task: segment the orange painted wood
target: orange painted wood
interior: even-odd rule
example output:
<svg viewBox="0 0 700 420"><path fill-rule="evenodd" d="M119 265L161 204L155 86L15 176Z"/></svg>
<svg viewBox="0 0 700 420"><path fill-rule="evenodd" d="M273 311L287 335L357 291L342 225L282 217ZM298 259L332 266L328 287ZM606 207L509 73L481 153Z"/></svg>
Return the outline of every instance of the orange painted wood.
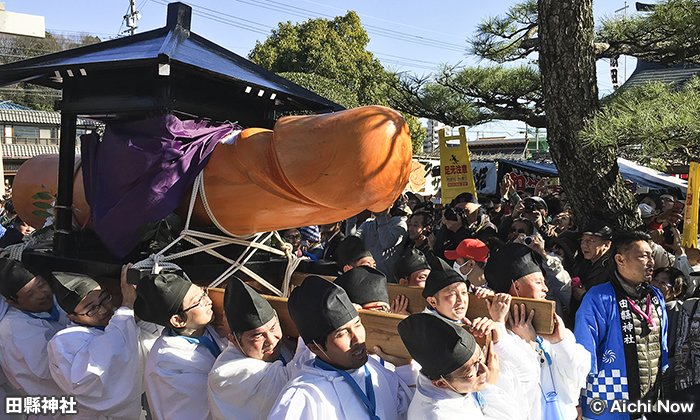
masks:
<svg viewBox="0 0 700 420"><path fill-rule="evenodd" d="M382 211L390 207L407 185L412 165L411 140L407 124L399 113L389 108L378 106L369 106L328 114L279 118L272 131L258 128L245 129L233 144L219 143L215 148L204 171L205 192L213 214L225 229L234 234L245 234L334 222L348 218L365 210ZM13 197L18 214L35 228L41 228L45 220L32 215L34 201L31 197L46 186L56 193L58 155L46 155L29 159L19 170L13 185ZM84 221L90 210L84 198L82 173L78 172L75 178L74 193L74 211L80 224ZM199 198L193 213L193 227L213 226ZM190 195L186 193L178 211L187 212Z"/></svg>

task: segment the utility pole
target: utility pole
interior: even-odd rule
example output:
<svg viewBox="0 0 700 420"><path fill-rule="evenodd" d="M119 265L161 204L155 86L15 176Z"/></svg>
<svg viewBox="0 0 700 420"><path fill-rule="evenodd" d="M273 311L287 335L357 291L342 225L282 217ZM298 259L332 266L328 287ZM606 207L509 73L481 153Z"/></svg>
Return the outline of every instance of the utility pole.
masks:
<svg viewBox="0 0 700 420"><path fill-rule="evenodd" d="M139 11L136 10L135 0L130 0L130 13L126 14L123 18L125 23L128 28L123 33L129 33L129 35L134 35L137 28L136 21L140 19L141 16Z"/></svg>
<svg viewBox="0 0 700 420"><path fill-rule="evenodd" d="M616 10L615 9L614 13L617 13L621 11L624 11L623 21L627 21L627 11L629 7L629 6L626 0L624 3L624 7ZM627 57L625 54L624 59L624 79L626 82L627 78Z"/></svg>

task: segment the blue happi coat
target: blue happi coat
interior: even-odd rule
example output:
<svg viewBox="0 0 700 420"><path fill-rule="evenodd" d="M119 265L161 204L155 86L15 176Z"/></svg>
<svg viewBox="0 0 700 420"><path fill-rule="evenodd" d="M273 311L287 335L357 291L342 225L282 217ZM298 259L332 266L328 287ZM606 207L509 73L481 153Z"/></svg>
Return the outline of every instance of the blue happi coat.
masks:
<svg viewBox="0 0 700 420"><path fill-rule="evenodd" d="M583 345L591 354L591 368L581 402L583 417L591 419L621 420L630 418L628 414L610 413L608 410L614 400L629 399L628 384L621 323L617 300L612 284L608 282L591 288L586 294L576 314L575 334L577 342ZM663 297L658 289L651 287L661 309L661 338L662 360L660 370L668 369L668 355L667 334L668 320ZM602 414L596 415L590 410L589 403L594 398L603 399L606 403L608 408Z"/></svg>

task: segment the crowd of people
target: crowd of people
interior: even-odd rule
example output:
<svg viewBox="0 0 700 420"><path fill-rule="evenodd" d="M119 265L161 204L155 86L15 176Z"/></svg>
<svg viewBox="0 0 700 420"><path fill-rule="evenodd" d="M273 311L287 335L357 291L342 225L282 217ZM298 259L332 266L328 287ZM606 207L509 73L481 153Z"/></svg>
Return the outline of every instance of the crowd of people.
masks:
<svg viewBox="0 0 700 420"><path fill-rule="evenodd" d="M223 298L226 325L218 329L208 289L194 284L181 274L166 271L143 278L135 285L127 283L128 264L122 270L120 299L91 277L78 273L48 272L8 258L0 258L0 390L6 398L22 396L23 412L31 418L54 418L58 409L32 403L42 396L68 396L75 399L74 419L454 419L579 419L668 418L656 401L694 402L700 394L700 317L695 254L689 258L681 243L682 198L670 192L637 195L642 225L637 230L617 231L612 224L575 216L561 188L548 189L543 179L533 191L518 191L508 176L501 183L500 195L484 197L465 192L443 205L415 194L404 194L390 209L325 225L297 227L280 233L297 257L338 263L334 281L311 274L292 290L286 304L297 335L283 330L280 318L268 301L249 285L234 277L228 280ZM411 358L386 354L381 347L366 348L366 330L358 313L361 309L401 315L398 333ZM513 302L513 297L554 301L551 333L537 332L533 326L534 311ZM408 293L389 299L387 283L420 289L426 306L411 314ZM489 316L468 318L469 304L475 299L485 299Z"/></svg>

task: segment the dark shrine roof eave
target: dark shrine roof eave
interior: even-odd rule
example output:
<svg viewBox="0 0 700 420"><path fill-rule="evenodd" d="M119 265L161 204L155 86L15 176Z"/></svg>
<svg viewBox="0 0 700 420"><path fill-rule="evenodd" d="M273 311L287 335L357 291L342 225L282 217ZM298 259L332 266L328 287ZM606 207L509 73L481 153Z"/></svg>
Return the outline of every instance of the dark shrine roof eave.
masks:
<svg viewBox="0 0 700 420"><path fill-rule="evenodd" d="M27 59L0 66L0 87L20 82L28 82L59 89L64 86L55 80L55 72L59 71L64 79L68 76L66 70L71 70L75 77L81 77L77 73L83 70L89 75L91 71L110 69L142 68L152 66L155 73L157 64L183 65L191 73L195 74L199 73L208 78L226 83L245 84L279 94L288 95L298 102L307 104L313 109L325 109L337 111L345 108L292 82L180 26L164 27L130 36Z"/></svg>

